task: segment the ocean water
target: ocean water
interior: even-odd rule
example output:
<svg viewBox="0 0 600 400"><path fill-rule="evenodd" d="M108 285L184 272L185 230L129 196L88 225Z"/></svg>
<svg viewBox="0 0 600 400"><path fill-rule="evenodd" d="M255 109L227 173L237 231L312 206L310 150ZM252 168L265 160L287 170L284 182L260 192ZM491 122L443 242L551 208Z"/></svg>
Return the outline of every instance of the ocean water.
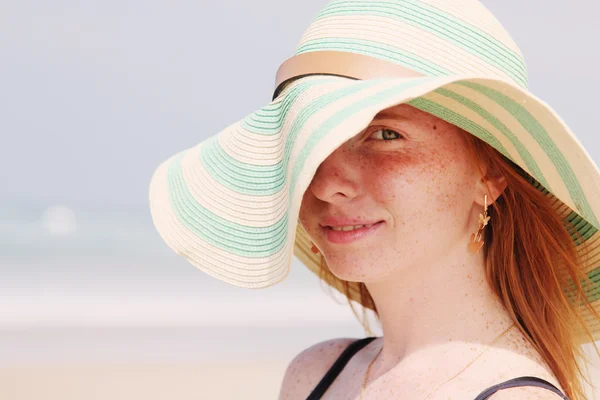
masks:
<svg viewBox="0 0 600 400"><path fill-rule="evenodd" d="M11 210L0 208L0 319L0 366L25 365L29 363L120 362L200 361L210 359L218 352L220 357L253 357L275 351L290 355L326 338L345 336L358 337L365 334L347 305L320 284L318 278L296 260L287 278L279 284L265 289L237 288L209 277L170 250L155 231L148 214L138 210L117 211L75 210L63 207L41 208L16 207Z"/></svg>

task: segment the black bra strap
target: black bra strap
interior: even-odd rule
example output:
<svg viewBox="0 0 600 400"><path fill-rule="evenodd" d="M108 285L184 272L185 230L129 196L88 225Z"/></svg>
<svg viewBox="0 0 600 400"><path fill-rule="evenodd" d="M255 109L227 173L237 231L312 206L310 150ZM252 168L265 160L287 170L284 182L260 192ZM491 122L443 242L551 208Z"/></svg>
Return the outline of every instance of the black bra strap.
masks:
<svg viewBox="0 0 600 400"><path fill-rule="evenodd" d="M480 394L475 400L486 400L495 393L500 390L509 388L527 386L533 386L542 388L547 389L552 391L558 395L564 400L569 400L560 390L550 383L542 379L535 377L525 376L523 377L515 378L493 386L487 389Z"/></svg>
<svg viewBox="0 0 600 400"><path fill-rule="evenodd" d="M332 366L307 398L307 400L318 400L324 394L352 357L359 351L375 339L377 337L367 337L353 342L344 350ZM530 386L538 387L550 390L558 395L564 400L569 400L556 386L540 378L527 376L512 379L493 386L485 390L477 396L475 400L487 400L495 393L500 390L517 387Z"/></svg>
<svg viewBox="0 0 600 400"><path fill-rule="evenodd" d="M322 396L340 373L351 358L354 355L377 337L368 337L366 338L360 339L353 342L344 350L332 366L307 398L307 400L316 400L321 398Z"/></svg>

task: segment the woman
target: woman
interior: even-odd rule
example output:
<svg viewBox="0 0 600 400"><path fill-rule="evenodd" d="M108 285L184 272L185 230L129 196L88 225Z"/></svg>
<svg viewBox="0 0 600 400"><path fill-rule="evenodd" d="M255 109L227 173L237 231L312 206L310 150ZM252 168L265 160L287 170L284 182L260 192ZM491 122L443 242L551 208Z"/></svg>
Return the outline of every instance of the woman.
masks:
<svg viewBox="0 0 600 400"><path fill-rule="evenodd" d="M379 399L584 399L581 344L600 339L600 223L600 173L590 157L557 114L527 90L527 69L517 46L491 13L475 0L330 1L307 29L294 55L279 68L273 101L207 140L166 160L155 172L150 185L150 205L156 227L168 245L204 272L235 285L254 288L270 286L286 277L293 254L344 296L375 312L383 331L382 338L338 339L317 344L300 353L289 365L281 389L281 399L354 398Z"/></svg>
<svg viewBox="0 0 600 400"><path fill-rule="evenodd" d="M328 260L322 265L327 279L365 283L364 296L360 302L366 307L376 308L385 335L369 343L353 357L327 391L329 398L345 398L346 393L359 393L363 382L360 378L371 360L377 358L370 371L370 382L382 377L369 390L368 398L394 398L419 399L475 358L500 332L503 336L481 355L474 366L438 390L435 398L474 398L486 387L504 381L506 377L530 375L542 378L558 387L573 373L559 356L558 347L573 344L560 342L556 337L545 335L550 326L555 333L572 328L559 326L571 311L564 304L548 267L555 262L544 253L553 253L568 237L568 233L553 233L562 229L560 219L548 217L554 213L546 197L522 177L511 163L478 139L449 123L406 104L402 104L380 112L366 129L342 145L321 164L304 196L300 212L301 224ZM289 367L282 390L282 398L305 398L352 339L338 339L316 345L299 355ZM544 389L519 388L491 398L560 398ZM472 232L483 216L487 255L468 252ZM497 263L508 262L506 253L521 253L534 260L525 271L520 271L517 261L503 267ZM512 323L520 317L536 337L539 348ZM379 223L372 228L336 232L323 226L369 225ZM543 314L549 305L558 309L544 318ZM510 235L514 232L520 240L511 245ZM526 279L530 285L512 284ZM485 196L491 209L486 213Z"/></svg>

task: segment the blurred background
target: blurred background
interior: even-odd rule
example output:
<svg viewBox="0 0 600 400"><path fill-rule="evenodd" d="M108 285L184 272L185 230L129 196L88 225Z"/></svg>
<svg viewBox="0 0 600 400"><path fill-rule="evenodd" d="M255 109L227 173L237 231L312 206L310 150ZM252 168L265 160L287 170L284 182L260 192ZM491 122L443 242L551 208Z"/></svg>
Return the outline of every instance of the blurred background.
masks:
<svg viewBox="0 0 600 400"><path fill-rule="evenodd" d="M285 369L295 355L314 343L336 337L360 337L365 334L347 304L340 304L296 258L286 281L265 290L238 289L208 277L168 249L153 227L148 210L148 184L155 167L170 155L190 147L270 101L277 67L292 54L303 32L326 0L280 1L89 0L17 1L0 0L0 274L0 399L261 399L276 399ZM552 1L486 0L482 2L499 18L521 48L528 63L531 91L549 103L568 123L597 164L600 157L598 94L600 90L598 3L591 0Z"/></svg>

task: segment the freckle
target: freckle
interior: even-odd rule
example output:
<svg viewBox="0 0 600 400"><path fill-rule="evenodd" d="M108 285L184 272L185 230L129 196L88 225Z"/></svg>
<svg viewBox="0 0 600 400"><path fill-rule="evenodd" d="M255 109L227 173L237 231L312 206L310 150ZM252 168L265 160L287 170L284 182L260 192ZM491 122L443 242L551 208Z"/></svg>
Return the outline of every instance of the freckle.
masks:
<svg viewBox="0 0 600 400"><path fill-rule="evenodd" d="M433 125L433 129L436 130L437 128L437 126L435 125Z"/></svg>

